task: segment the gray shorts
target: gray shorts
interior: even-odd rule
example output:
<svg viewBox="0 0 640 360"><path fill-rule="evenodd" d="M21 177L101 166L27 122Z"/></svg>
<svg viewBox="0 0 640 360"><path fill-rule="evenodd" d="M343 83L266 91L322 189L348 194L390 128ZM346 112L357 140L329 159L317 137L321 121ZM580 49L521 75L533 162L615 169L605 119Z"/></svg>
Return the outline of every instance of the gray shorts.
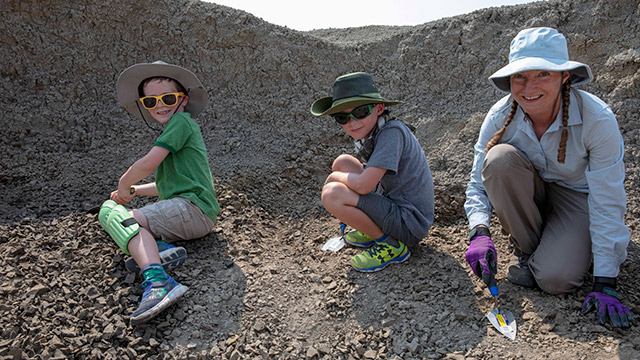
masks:
<svg viewBox="0 0 640 360"><path fill-rule="evenodd" d="M413 236L403 221L402 216L402 212L399 206L394 202L388 198L377 193L369 193L360 196L356 207L361 210L371 218L382 230L386 234L404 243L408 246L415 246L422 240Z"/></svg>
<svg viewBox="0 0 640 360"><path fill-rule="evenodd" d="M147 219L151 233L157 239L161 239L167 242L196 239L200 238L208 234L214 226L214 222L197 206L187 199L182 197L176 197L168 200L162 200L144 207L140 209Z"/></svg>

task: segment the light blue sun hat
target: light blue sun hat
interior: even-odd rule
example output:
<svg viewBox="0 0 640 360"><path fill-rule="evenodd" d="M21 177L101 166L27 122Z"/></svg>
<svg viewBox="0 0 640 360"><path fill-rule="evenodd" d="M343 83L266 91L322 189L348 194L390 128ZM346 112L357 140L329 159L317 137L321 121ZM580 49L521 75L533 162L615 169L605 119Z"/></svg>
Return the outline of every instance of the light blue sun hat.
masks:
<svg viewBox="0 0 640 360"><path fill-rule="evenodd" d="M593 77L590 67L583 63L569 60L566 38L555 29L546 27L531 28L520 31L510 44L509 63L489 77L490 83L498 89L505 92L510 92L510 76L520 72L532 70L569 71L572 86L588 83Z"/></svg>

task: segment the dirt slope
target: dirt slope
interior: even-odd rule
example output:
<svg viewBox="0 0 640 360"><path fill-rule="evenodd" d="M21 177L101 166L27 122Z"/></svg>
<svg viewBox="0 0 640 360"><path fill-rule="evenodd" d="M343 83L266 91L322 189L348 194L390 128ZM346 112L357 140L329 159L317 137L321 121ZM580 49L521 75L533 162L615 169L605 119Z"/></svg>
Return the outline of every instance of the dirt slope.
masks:
<svg viewBox="0 0 640 360"><path fill-rule="evenodd" d="M515 312L520 331L515 343L498 334L483 317L493 303L481 282L472 277L464 260L466 223L462 207L474 141L485 113L500 96L485 79L507 61L509 42L522 27L553 26L568 36L571 57L592 66L596 81L581 87L607 101L616 113L625 142L628 204L626 220L633 236L619 280L623 301L640 319L640 238L637 232L640 216L640 6L638 1L552 1L489 9L411 27L379 27L299 32L270 24L242 11L193 0L92 1L78 2L4 0L0 36L0 99L5 115L0 118L0 314L0 357L9 359L94 358L231 358L417 359L426 358L475 359L631 359L640 357L639 326L623 331L597 325L592 317L581 316L578 311L591 283L570 295L552 296L511 286L503 275L509 253L506 238L495 234L500 264L499 284L505 307ZM116 103L115 84L119 72L134 63L157 60L180 64L196 72L208 90L211 102L199 120L203 131L223 211L214 232L199 241L183 243L190 254L188 264L171 275L191 288L184 300L147 325L134 328L127 322L140 297L139 279L125 273L124 257L86 210L101 203L130 164L147 151L157 133L131 117ZM436 222L429 237L414 249L409 262L368 276L355 272L346 263L357 251L348 247L334 255L320 251L323 241L337 234L337 223L323 210L318 196L334 156L352 150L351 142L331 120L312 117L307 110L313 100L328 93L334 77L354 70L371 72L384 96L406 101L392 113L413 125L430 163L436 186ZM132 206L143 206L149 199L135 199Z"/></svg>

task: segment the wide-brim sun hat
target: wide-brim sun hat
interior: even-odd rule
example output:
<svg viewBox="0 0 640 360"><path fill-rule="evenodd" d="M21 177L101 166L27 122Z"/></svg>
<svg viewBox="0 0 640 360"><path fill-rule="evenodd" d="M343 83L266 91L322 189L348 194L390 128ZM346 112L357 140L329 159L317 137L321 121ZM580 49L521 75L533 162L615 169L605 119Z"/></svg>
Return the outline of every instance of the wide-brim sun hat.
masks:
<svg viewBox="0 0 640 360"><path fill-rule="evenodd" d="M382 103L386 106L390 106L402 104L402 101L383 99L375 85L370 74L362 72L357 72L340 76L335 79L332 88L332 96L323 97L315 101L312 105L310 110L313 115L317 116L334 114L348 109L357 107L361 105Z"/></svg>
<svg viewBox="0 0 640 360"><path fill-rule="evenodd" d="M509 63L489 77L490 83L498 89L505 92L510 92L510 76L517 73L530 70L569 71L572 86L588 83L593 77L590 67L583 63L569 60L566 38L555 29L546 27L531 28L520 31L510 44Z"/></svg>
<svg viewBox="0 0 640 360"><path fill-rule="evenodd" d="M182 67L176 65L168 64L162 61L156 61L152 63L141 63L133 65L123 71L120 75L117 82L117 95L120 102L128 112L140 119L144 120L142 112L146 111L139 102L139 98L142 96L140 87L141 83L147 79L154 77L164 77L172 79L180 83L187 92L189 99L184 111L190 113L193 118L197 116L205 109L208 99L208 95L204 87L198 78L190 71Z"/></svg>

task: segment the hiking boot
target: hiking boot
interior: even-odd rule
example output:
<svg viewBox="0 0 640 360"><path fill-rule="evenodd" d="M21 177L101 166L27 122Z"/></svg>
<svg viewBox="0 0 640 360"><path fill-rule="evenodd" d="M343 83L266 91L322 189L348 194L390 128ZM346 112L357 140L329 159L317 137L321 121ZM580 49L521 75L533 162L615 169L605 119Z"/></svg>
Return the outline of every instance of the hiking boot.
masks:
<svg viewBox="0 0 640 360"><path fill-rule="evenodd" d="M388 265L392 263L399 263L403 262L409 258L410 252L407 246L398 240L398 247L392 246L384 242L376 242L371 248L364 252L351 258L351 265L357 270L363 272L373 272L381 270Z"/></svg>
<svg viewBox="0 0 640 360"><path fill-rule="evenodd" d="M529 256L522 255L517 257L514 255L508 267L506 276L509 281L514 284L529 288L535 288L537 284L530 269L528 265Z"/></svg>
<svg viewBox="0 0 640 360"><path fill-rule="evenodd" d="M369 247L375 243L374 239L371 238L365 234L359 231L353 231L344 235L343 237L346 243L356 247Z"/></svg>
<svg viewBox="0 0 640 360"><path fill-rule="evenodd" d="M130 320L132 325L138 325L147 322L178 300L189 288L178 283L168 275L167 280L161 281L156 281L146 280L141 284L144 291L139 305L132 315Z"/></svg>
<svg viewBox="0 0 640 360"><path fill-rule="evenodd" d="M155 241L158 247L161 264L164 268L166 270L181 266L186 262L187 256L186 248L180 247L176 247L175 245L169 244L163 241ZM141 270L133 257L129 257L125 262L125 266L128 271L134 273L139 274Z"/></svg>

